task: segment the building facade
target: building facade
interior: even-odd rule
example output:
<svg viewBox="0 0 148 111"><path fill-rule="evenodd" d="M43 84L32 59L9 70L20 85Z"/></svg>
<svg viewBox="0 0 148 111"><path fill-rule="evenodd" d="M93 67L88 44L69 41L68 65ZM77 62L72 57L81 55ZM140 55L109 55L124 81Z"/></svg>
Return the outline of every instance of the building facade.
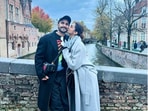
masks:
<svg viewBox="0 0 148 111"><path fill-rule="evenodd" d="M134 30L132 30L130 41L131 43L130 42L131 46L129 46L133 48L133 43L136 42L140 44L141 41L145 41L148 45L148 3L147 3L148 1L146 0L134 0L136 1L134 7L136 10L133 15L133 19L135 20L136 19L144 12L146 13L146 15L139 19L135 21L133 25L132 24L132 29L136 29ZM126 47L127 49L127 31L125 30L121 33L120 37L120 41L121 47ZM114 39L118 39L117 37ZM139 46L140 48L140 45Z"/></svg>
<svg viewBox="0 0 148 111"><path fill-rule="evenodd" d="M134 18L138 18L138 16L142 13L147 13L145 16L140 19L137 20L133 25L134 28L137 28L141 30L139 31L134 30L132 33L132 40L137 42L144 41L148 43L148 37L147 39L148 35L148 6L147 2L148 2L147 0L137 0L137 3L135 5L136 8L140 10L138 10L136 11L134 15L135 15ZM140 9L138 8L141 7Z"/></svg>
<svg viewBox="0 0 148 111"><path fill-rule="evenodd" d="M38 41L38 29L35 28L31 23L31 4L32 0L1 0L0 3L0 13L4 16L0 16L0 25L1 23L0 30L0 34L1 32L0 39L0 57L16 58L33 52L36 50L36 46Z"/></svg>
<svg viewBox="0 0 148 111"><path fill-rule="evenodd" d="M5 0L1 0L0 3L0 15L1 13L0 18L0 57L4 57L7 56L7 52L6 48L7 50L6 39L6 21L5 23L6 19L6 13L3 11L6 10L6 6L5 8L6 5L6 1Z"/></svg>

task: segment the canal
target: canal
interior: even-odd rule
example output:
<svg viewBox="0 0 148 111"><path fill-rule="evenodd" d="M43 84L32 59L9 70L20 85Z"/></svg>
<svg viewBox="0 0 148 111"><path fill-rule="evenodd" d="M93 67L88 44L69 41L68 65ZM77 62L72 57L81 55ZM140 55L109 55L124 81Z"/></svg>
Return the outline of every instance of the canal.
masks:
<svg viewBox="0 0 148 111"><path fill-rule="evenodd" d="M88 54L89 58L93 63L95 65L100 66L98 65L106 66L121 67L120 65L114 62L110 59L101 53L100 50L97 49L95 44L87 44L86 46L88 50Z"/></svg>
<svg viewBox="0 0 148 111"><path fill-rule="evenodd" d="M121 67L121 66L117 64L105 56L97 49L95 44L87 44L86 47L88 52L88 56L89 58L93 63L93 64L98 66L99 65L106 66ZM28 55L22 58L26 59L34 59L34 54L30 54L32 55Z"/></svg>

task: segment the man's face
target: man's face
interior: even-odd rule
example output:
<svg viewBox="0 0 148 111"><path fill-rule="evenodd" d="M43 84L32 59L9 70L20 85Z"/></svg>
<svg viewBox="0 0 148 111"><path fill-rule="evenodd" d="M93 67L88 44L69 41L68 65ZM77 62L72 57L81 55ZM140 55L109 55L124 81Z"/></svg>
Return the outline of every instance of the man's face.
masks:
<svg viewBox="0 0 148 111"><path fill-rule="evenodd" d="M62 33L66 33L68 31L69 25L68 21L67 20L63 20L59 22L58 25L58 30Z"/></svg>

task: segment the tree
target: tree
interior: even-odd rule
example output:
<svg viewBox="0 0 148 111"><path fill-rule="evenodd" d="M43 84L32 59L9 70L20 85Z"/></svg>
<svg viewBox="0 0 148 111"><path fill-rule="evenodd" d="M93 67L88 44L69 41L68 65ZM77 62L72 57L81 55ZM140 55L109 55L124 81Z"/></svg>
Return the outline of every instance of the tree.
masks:
<svg viewBox="0 0 148 111"><path fill-rule="evenodd" d="M93 33L96 37L97 36L98 39L102 41L106 40L109 35L110 35L110 19L108 13L108 9L107 11L108 7L107 9L108 4L108 0L99 0L98 3L98 5L95 12L96 14L95 28Z"/></svg>
<svg viewBox="0 0 148 111"><path fill-rule="evenodd" d="M145 7L147 2L148 1L144 0L140 1L144 3L143 4L138 6L137 5L139 1L140 0L124 0L124 4L123 6L125 7L118 6L120 7L116 7L117 11L121 12L120 13L124 18L125 19L124 24L124 28L125 28L127 32L127 36L128 50L130 50L131 46L130 48L131 38L131 34L133 30L136 30L134 26L133 28L133 24L138 20L145 16L146 16L146 10L144 11L142 11L143 7ZM139 11L142 13L138 13L138 17L137 14L138 10Z"/></svg>
<svg viewBox="0 0 148 111"><path fill-rule="evenodd" d="M119 15L116 15L115 19L113 21L113 32L117 33L118 40L117 44L118 43L118 47L122 46L121 45L120 43L119 45L120 41L120 36L124 29L124 21L125 21L123 17L124 16L122 16L118 14Z"/></svg>
<svg viewBox="0 0 148 111"><path fill-rule="evenodd" d="M84 34L83 32L84 36L84 38L88 38L86 37L91 36L91 32L87 27L83 21L78 22L83 26L84 30Z"/></svg>
<svg viewBox="0 0 148 111"><path fill-rule="evenodd" d="M84 23L82 20L80 23L83 27L84 29L84 33L86 39L88 36L91 37L91 32Z"/></svg>
<svg viewBox="0 0 148 111"><path fill-rule="evenodd" d="M33 8L32 11L32 16L31 20L33 25L37 28L38 28L40 32L45 32L46 33L51 31L52 25L52 19L48 16L49 15L44 13L43 9L42 9L37 6Z"/></svg>

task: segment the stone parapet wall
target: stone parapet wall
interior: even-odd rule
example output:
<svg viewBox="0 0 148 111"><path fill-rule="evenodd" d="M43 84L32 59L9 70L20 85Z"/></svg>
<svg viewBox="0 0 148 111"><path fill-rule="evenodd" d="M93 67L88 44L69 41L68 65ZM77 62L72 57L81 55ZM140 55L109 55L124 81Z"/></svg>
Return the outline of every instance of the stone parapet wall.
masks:
<svg viewBox="0 0 148 111"><path fill-rule="evenodd" d="M148 110L147 97L147 87L143 85L138 84L134 84L119 82L104 82L100 81L99 83L100 87L101 105L101 111L146 111Z"/></svg>
<svg viewBox="0 0 148 111"><path fill-rule="evenodd" d="M142 54L138 52L139 53L135 52L126 50L124 50L117 48L102 46L98 44L97 45L99 49L100 49L102 53L115 62L124 67L134 68L139 69L148 69L148 54L146 55L147 54Z"/></svg>
<svg viewBox="0 0 148 111"><path fill-rule="evenodd" d="M38 81L36 76L29 75L15 74L10 74L0 73L0 111L36 111L37 109L37 99L38 85Z"/></svg>
<svg viewBox="0 0 148 111"><path fill-rule="evenodd" d="M145 70L140 69L124 68L111 67L101 66L95 66L98 71L98 77L100 93L101 107L101 111L147 111L148 106L147 101L147 71ZM0 111L37 111L37 106L38 84L39 86L37 75L36 77L34 66L34 62L33 60L9 59L4 58L0 58Z"/></svg>

